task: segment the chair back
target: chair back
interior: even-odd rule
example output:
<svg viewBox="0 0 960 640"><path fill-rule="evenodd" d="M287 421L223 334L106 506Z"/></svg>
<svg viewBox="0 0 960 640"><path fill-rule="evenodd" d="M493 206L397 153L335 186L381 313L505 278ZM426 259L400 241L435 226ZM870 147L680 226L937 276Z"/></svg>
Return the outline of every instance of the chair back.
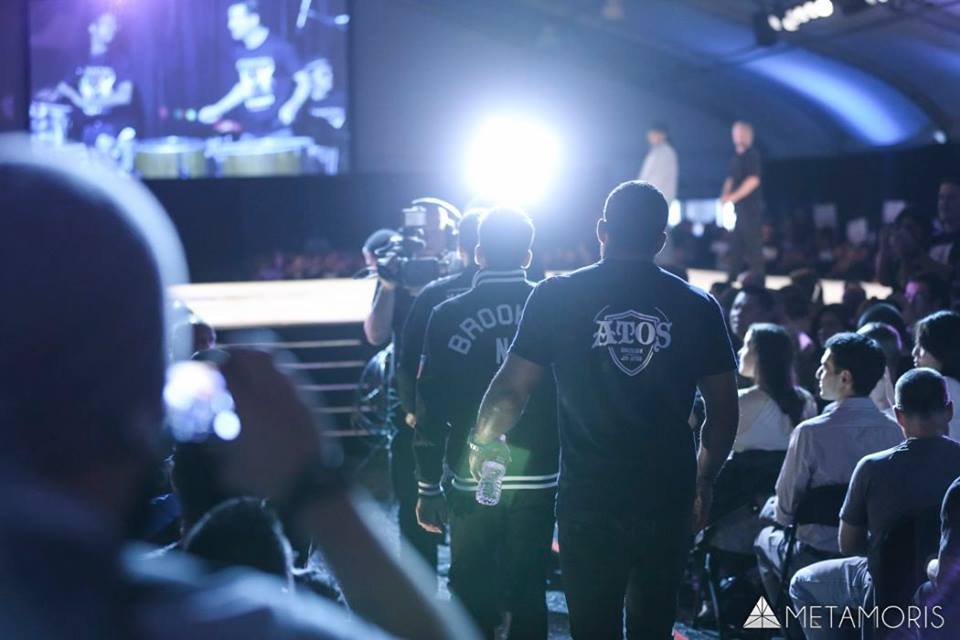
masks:
<svg viewBox="0 0 960 640"><path fill-rule="evenodd" d="M839 527L840 511L845 500L848 484L829 484L808 489L802 497L795 516L795 524L800 525L808 525L812 524Z"/></svg>
<svg viewBox="0 0 960 640"><path fill-rule="evenodd" d="M751 507L755 504L762 504L775 490L775 483L785 456L785 451L749 450L735 453L725 462L719 473L714 486L713 503L711 507L711 520L717 520L742 507Z"/></svg>

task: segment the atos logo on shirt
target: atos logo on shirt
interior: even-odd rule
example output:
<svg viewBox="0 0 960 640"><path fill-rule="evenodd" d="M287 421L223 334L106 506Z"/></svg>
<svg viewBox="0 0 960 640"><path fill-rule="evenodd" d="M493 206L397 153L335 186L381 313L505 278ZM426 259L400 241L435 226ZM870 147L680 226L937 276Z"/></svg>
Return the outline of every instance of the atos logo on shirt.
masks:
<svg viewBox="0 0 960 640"><path fill-rule="evenodd" d="M646 314L633 310L616 313L605 313L610 307L604 307L595 318L596 328L592 348L607 348L614 363L620 370L630 376L638 374L648 366L656 353L669 347L671 343L671 331L672 323L660 309L655 308L656 316Z"/></svg>

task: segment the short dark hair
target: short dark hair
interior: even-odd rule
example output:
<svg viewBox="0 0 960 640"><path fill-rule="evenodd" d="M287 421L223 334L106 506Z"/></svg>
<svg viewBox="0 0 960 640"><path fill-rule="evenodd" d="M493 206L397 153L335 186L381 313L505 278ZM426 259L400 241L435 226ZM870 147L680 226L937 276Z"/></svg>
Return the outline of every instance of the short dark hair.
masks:
<svg viewBox="0 0 960 640"><path fill-rule="evenodd" d="M903 348L902 339L898 331L891 325L881 322L871 322L864 325L858 329L857 333L873 338L881 347L887 356L889 362L893 362L902 352Z"/></svg>
<svg viewBox="0 0 960 640"><path fill-rule="evenodd" d="M912 220L921 230L927 237L933 232L933 222L931 217L927 215L918 207L914 205L906 205L899 213L895 219L894 224L895 227L900 227L902 223L908 220Z"/></svg>
<svg viewBox="0 0 960 640"><path fill-rule="evenodd" d="M858 329L869 323L879 322L893 327L900 334L901 341L905 341L907 334L906 324L899 308L888 302L878 301L870 304L863 312L858 320Z"/></svg>
<svg viewBox="0 0 960 640"><path fill-rule="evenodd" d="M765 311L772 312L776 310L777 304L777 300L774 292L766 287L750 285L741 288L739 292L745 295L756 297L761 306Z"/></svg>
<svg viewBox="0 0 960 640"><path fill-rule="evenodd" d="M850 313L848 308L841 304L834 303L822 307L816 312L811 321L810 328L811 336L815 341L819 341L818 334L824 318L827 314L832 314L836 316L845 330L849 330L850 326Z"/></svg>
<svg viewBox="0 0 960 640"><path fill-rule="evenodd" d="M916 338L921 347L932 354L942 365L941 374L956 379L960 379L960 314L952 311L938 311L920 320L916 326Z"/></svg>
<svg viewBox="0 0 960 640"><path fill-rule="evenodd" d="M487 209L474 208L465 212L460 221L458 227L458 247L465 252L469 253L472 261L472 254L478 243L478 233L480 221Z"/></svg>
<svg viewBox="0 0 960 640"><path fill-rule="evenodd" d="M948 307L950 302L950 286L939 276L929 271L925 271L909 276L907 282L915 282L926 285L930 292L934 304L939 307Z"/></svg>
<svg viewBox="0 0 960 640"><path fill-rule="evenodd" d="M883 350L875 340L867 336L849 332L843 332L835 335L826 341L825 348L831 351L834 368L838 372L845 370L850 372L853 378L853 391L856 396L868 396L882 377L886 367L886 358Z"/></svg>
<svg viewBox="0 0 960 640"><path fill-rule="evenodd" d="M911 416L925 416L943 411L949 402L949 398L944 377L938 372L929 368L917 368L904 373L897 382L895 390L896 408L905 414Z"/></svg>
<svg viewBox="0 0 960 640"><path fill-rule="evenodd" d="M245 566L267 573L288 578L292 568L292 551L277 516L265 507L261 499L246 497L238 497L226 501L214 507L196 524L184 538L182 545L185 551L201 558L218 568Z"/></svg>
<svg viewBox="0 0 960 640"><path fill-rule="evenodd" d="M494 269L515 269L521 267L528 252L531 248L535 233L534 225L526 213L519 209L507 207L497 207L484 214L479 223L478 234L478 242L488 267Z"/></svg>
<svg viewBox="0 0 960 640"><path fill-rule="evenodd" d="M658 247L667 224L669 207L662 193L651 184L641 181L629 181L620 184L608 196L604 204L603 217L606 222L609 244L629 251L652 252Z"/></svg>

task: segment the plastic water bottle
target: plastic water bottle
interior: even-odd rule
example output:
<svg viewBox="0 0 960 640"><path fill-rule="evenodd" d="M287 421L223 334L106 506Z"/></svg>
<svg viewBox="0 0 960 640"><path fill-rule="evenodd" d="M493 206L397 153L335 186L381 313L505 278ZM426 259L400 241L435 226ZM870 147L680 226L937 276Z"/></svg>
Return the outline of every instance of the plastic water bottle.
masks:
<svg viewBox="0 0 960 640"><path fill-rule="evenodd" d="M495 460L489 460L483 463L481 470L481 475L476 493L476 501L480 504L488 506L493 506L499 503L501 495L503 478L505 474L506 469L505 465Z"/></svg>

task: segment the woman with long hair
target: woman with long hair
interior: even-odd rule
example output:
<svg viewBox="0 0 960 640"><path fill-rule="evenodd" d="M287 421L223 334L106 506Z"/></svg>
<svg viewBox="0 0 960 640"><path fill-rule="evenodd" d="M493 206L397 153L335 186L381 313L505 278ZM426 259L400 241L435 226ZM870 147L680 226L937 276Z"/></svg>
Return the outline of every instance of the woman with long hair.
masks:
<svg viewBox="0 0 960 640"><path fill-rule="evenodd" d="M793 372L794 346L789 333L778 324L752 324L745 337L744 344L739 353L739 371L742 376L753 380L754 386L740 390L740 418L733 451L755 450L786 451L790 434L797 424L816 415L817 409L815 400L809 392L795 384Z"/></svg>
<svg viewBox="0 0 960 640"><path fill-rule="evenodd" d="M916 342L912 353L916 367L928 367L936 370L944 376L947 386L948 394L954 405L954 414L949 425L949 436L955 440L960 441L960 411L957 406L960 402L960 314L950 311L940 311L922 318L916 325Z"/></svg>
<svg viewBox="0 0 960 640"><path fill-rule="evenodd" d="M732 454L720 473L715 484L714 505L711 514L721 525L714 528L709 544L715 548L734 553L752 555L753 542L763 525L754 508L744 510L744 506L760 507L774 491L775 483L783 462L793 428L800 422L816 415L817 407L812 394L794 384L793 367L794 346L790 334L780 324L754 323L746 332L744 343L739 352L739 372L755 384L739 391L740 417Z"/></svg>

